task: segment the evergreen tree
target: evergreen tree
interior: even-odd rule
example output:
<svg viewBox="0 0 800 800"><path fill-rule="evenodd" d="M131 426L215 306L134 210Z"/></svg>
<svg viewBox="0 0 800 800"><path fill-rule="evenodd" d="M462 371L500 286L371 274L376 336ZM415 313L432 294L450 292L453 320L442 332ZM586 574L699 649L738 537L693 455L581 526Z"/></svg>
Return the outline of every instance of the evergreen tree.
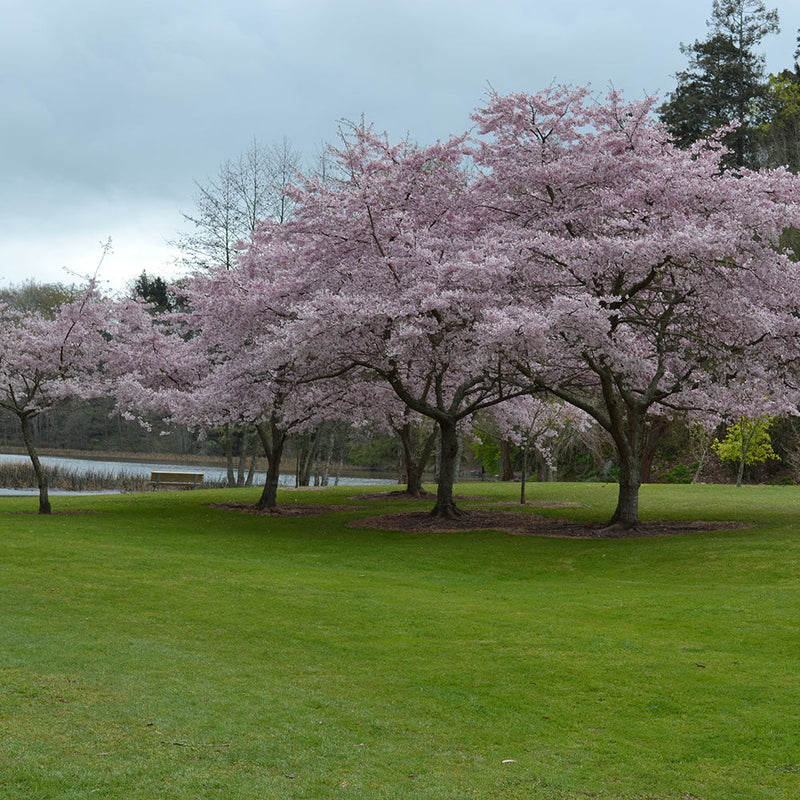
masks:
<svg viewBox="0 0 800 800"><path fill-rule="evenodd" d="M134 297L138 297L151 304L154 312L177 311L185 309L183 300L163 278L157 276L152 278L144 270L135 281L131 290Z"/></svg>
<svg viewBox="0 0 800 800"><path fill-rule="evenodd" d="M760 140L760 160L764 166L777 166L784 165L794 172L800 171L800 63L800 34L798 40L799 47L795 52L795 62L792 69L786 69L776 75L769 75L770 103L770 119L762 126Z"/></svg>
<svg viewBox="0 0 800 800"><path fill-rule="evenodd" d="M689 69L677 73L677 86L659 110L661 117L680 146L688 146L698 139L709 136L721 127L738 120L739 126L725 136L724 141L731 151L724 164L729 167L756 166L758 162L758 133L768 114L770 89L765 73L764 57L754 50L765 36L779 31L778 10L767 10L762 0L714 0L709 22L710 34L706 40L681 46L681 52L689 59Z"/></svg>

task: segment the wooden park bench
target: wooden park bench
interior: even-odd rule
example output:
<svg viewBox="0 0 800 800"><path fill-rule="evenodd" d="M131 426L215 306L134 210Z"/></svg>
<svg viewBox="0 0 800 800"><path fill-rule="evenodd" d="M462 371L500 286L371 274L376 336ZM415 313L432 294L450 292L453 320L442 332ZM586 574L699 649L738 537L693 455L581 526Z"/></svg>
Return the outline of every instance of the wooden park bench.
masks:
<svg viewBox="0 0 800 800"><path fill-rule="evenodd" d="M161 489L190 489L198 487L203 481L204 473L186 472L170 472L151 472L151 478L149 483L153 491Z"/></svg>

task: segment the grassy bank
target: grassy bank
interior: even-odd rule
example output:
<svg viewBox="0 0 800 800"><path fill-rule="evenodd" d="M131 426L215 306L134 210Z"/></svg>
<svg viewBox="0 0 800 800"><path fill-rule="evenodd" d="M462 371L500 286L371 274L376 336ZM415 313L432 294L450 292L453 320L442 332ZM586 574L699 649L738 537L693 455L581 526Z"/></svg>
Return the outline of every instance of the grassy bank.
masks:
<svg viewBox="0 0 800 800"><path fill-rule="evenodd" d="M517 537L499 533L404 534L345 526L365 516L421 507L417 503L353 499L353 488L281 492L282 502L340 506L319 516L261 517L213 508L210 502L257 497L257 492L205 491L59 499L57 510L91 512L36 516L30 498L0 499L0 796L11 798L241 798L487 800L600 798L638 800L794 798L800 794L800 708L798 704L800 575L800 488L788 487L647 486L641 495L644 518L747 520L752 529L613 541ZM543 514L601 520L613 510L616 487L593 484L529 485L530 501L579 503L578 507L537 509ZM493 483L460 486L474 508L513 498L519 488Z"/></svg>

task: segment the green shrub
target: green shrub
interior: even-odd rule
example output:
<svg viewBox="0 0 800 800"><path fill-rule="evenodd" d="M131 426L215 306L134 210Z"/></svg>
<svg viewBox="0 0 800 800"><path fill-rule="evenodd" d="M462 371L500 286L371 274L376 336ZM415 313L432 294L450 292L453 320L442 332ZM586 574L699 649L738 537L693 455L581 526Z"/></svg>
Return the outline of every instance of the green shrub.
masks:
<svg viewBox="0 0 800 800"><path fill-rule="evenodd" d="M660 476L660 482L671 484L691 484L694 474L698 466L698 462L694 462L693 464L689 465L681 463L677 464Z"/></svg>

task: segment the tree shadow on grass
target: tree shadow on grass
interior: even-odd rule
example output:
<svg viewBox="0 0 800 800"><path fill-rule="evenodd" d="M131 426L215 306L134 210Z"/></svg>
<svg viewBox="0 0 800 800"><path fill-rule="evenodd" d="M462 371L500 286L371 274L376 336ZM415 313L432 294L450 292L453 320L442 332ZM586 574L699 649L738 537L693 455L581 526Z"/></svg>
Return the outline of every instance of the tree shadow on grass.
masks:
<svg viewBox="0 0 800 800"><path fill-rule="evenodd" d="M317 516L329 513L350 510L355 507L335 505L292 504L288 503L271 508L261 509L254 503L239 503L230 502L226 503L212 503L211 507L224 510L235 511L241 513L265 516L282 517L306 517Z"/></svg>
<svg viewBox="0 0 800 800"><path fill-rule="evenodd" d="M382 515L348 522L346 526L351 527L408 532L418 532L441 533L482 530L498 530L514 535L593 539L615 539L666 536L690 533L740 529L750 526L739 522L695 521L673 521L643 522L632 528L625 529L550 518L527 512L519 513L485 510L468 510L463 516L452 519L436 518L425 512L413 512Z"/></svg>
<svg viewBox="0 0 800 800"><path fill-rule="evenodd" d="M590 524L546 517L533 513L479 509L465 511L461 517L446 519L432 516L428 511L394 513L358 519L345 523L349 528L385 530L415 533L449 533L486 530L502 531L512 535L591 539L620 539L665 536L703 532L744 529L751 526L744 523L728 521L668 521L642 522L632 528L610 527L604 524ZM272 509L260 509L253 503L214 503L211 507L248 514L277 517L311 517L348 510L353 510L356 506L296 504L285 504ZM572 507L570 503L550 503L548 507ZM382 495L365 495L355 499L368 499Z"/></svg>

